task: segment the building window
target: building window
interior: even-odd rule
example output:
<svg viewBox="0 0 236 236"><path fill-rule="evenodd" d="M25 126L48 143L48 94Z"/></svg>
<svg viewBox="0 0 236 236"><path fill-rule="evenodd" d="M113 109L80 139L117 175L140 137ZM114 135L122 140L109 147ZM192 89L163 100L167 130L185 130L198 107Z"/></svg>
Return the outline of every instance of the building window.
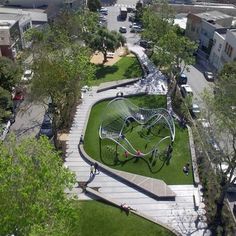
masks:
<svg viewBox="0 0 236 236"><path fill-rule="evenodd" d="M218 51L219 53L221 51L222 45L223 44L219 44Z"/></svg>
<svg viewBox="0 0 236 236"><path fill-rule="evenodd" d="M4 37L1 37L2 42L4 39Z"/></svg>
<svg viewBox="0 0 236 236"><path fill-rule="evenodd" d="M225 51L225 52L230 58L232 56L233 48L231 45L226 42Z"/></svg>

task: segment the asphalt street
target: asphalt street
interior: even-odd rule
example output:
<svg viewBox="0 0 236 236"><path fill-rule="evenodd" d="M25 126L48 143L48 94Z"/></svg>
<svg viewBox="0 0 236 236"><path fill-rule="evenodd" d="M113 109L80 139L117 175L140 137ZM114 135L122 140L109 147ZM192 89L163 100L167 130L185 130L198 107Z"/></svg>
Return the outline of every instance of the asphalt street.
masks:
<svg viewBox="0 0 236 236"><path fill-rule="evenodd" d="M43 119L46 109L46 107L42 104L33 103L26 99L21 103L21 105L16 117L15 123L11 126L10 131L11 132L12 132L16 135L17 139L21 139L27 137L35 137L39 132Z"/></svg>
<svg viewBox="0 0 236 236"><path fill-rule="evenodd" d="M119 20L120 8L121 7L114 5L116 6L111 6L107 7L108 11L108 15L106 16L107 20L107 26L109 30L114 30L118 32L119 32L119 28L123 26L127 28L127 33L122 34L126 37L127 43L132 44L134 44L138 42L140 38L140 36L136 33L131 33L130 30L131 22L128 21L128 19L131 14L132 13L128 13L128 16L126 20L124 21Z"/></svg>

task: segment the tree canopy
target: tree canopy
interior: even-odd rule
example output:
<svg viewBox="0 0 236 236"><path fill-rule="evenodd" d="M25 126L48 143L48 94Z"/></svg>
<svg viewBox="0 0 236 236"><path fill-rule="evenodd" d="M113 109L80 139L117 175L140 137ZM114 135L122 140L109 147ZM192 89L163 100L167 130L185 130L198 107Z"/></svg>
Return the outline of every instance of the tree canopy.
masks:
<svg viewBox="0 0 236 236"><path fill-rule="evenodd" d="M125 38L119 33L118 33L115 31L110 31L104 28L100 28L91 38L88 43L91 48L95 51L97 50L98 51L102 52L104 56L104 62L108 61L107 60L107 52L113 52L118 48L121 46L123 46L125 42Z"/></svg>
<svg viewBox="0 0 236 236"><path fill-rule="evenodd" d="M217 193L214 197L215 207L212 218L210 220L210 225L213 235L217 235L217 231L219 233L227 232L227 223L223 214L224 200L225 200L227 191L233 186L236 180L236 118L235 114L236 94L235 95L236 87L236 81L235 79L236 75L235 70L230 70L234 67L234 62L225 65L216 84L217 89L214 95L207 93L205 96L205 100L208 120L209 120L213 127L212 133L218 142L220 150L211 151L210 161L213 165L213 168L216 174L217 187L216 185ZM206 138L206 142L210 142L208 140Z"/></svg>
<svg viewBox="0 0 236 236"><path fill-rule="evenodd" d="M0 60L0 87L9 91L10 92L12 91L12 87L14 87L16 83L20 81L21 75L21 68L14 62L10 59L5 57L1 57Z"/></svg>
<svg viewBox="0 0 236 236"><path fill-rule="evenodd" d="M0 144L0 199L0 212L1 216L0 227L0 234L5 235L78 235L78 228L75 230L78 224L78 215L72 201L68 199L64 192L65 188L70 188L75 182L74 176L67 168L63 167L61 158L58 152L52 147L47 138L42 137L38 140L34 139L28 139L24 140L19 144L13 136L7 141Z"/></svg>
<svg viewBox="0 0 236 236"><path fill-rule="evenodd" d="M96 11L101 8L101 4L100 0L88 0L87 5L90 11L94 12L98 12Z"/></svg>

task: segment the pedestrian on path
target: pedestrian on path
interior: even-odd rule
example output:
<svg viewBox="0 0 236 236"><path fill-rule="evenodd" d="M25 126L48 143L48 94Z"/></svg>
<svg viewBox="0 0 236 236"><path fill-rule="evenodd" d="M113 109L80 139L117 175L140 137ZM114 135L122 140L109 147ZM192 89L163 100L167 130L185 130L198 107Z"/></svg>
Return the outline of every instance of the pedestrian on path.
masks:
<svg viewBox="0 0 236 236"><path fill-rule="evenodd" d="M99 168L99 166L97 162L95 162L94 165L94 174L98 174L100 173ZM98 172L99 173L97 173L97 172Z"/></svg>
<svg viewBox="0 0 236 236"><path fill-rule="evenodd" d="M79 144L84 144L84 141L83 134L81 134Z"/></svg>
<svg viewBox="0 0 236 236"><path fill-rule="evenodd" d="M91 164L90 169L90 176L93 176L95 173L95 168L93 164Z"/></svg>

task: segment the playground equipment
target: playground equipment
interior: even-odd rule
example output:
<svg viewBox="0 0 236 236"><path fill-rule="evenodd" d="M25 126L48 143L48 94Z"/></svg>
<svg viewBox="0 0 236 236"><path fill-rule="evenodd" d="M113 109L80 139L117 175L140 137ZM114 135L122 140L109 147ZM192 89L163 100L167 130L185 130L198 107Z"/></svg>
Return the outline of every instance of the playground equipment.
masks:
<svg viewBox="0 0 236 236"><path fill-rule="evenodd" d="M163 108L151 109L141 108L137 106L127 99L123 97L117 97L108 103L103 115L102 120L99 131L99 136L102 140L107 139L111 140L124 149L124 151L128 153L132 156L141 155L139 156L155 155L158 151L158 147L164 140L169 140L170 145L172 145L174 141L175 137L175 125L172 117L167 110ZM139 149L135 148L131 143L126 136L125 131L128 125L132 125L133 122L137 122L138 124L143 126L148 132L153 128L159 126L164 126L168 128L169 132L167 136L161 138L152 148L145 152L141 153Z"/></svg>

